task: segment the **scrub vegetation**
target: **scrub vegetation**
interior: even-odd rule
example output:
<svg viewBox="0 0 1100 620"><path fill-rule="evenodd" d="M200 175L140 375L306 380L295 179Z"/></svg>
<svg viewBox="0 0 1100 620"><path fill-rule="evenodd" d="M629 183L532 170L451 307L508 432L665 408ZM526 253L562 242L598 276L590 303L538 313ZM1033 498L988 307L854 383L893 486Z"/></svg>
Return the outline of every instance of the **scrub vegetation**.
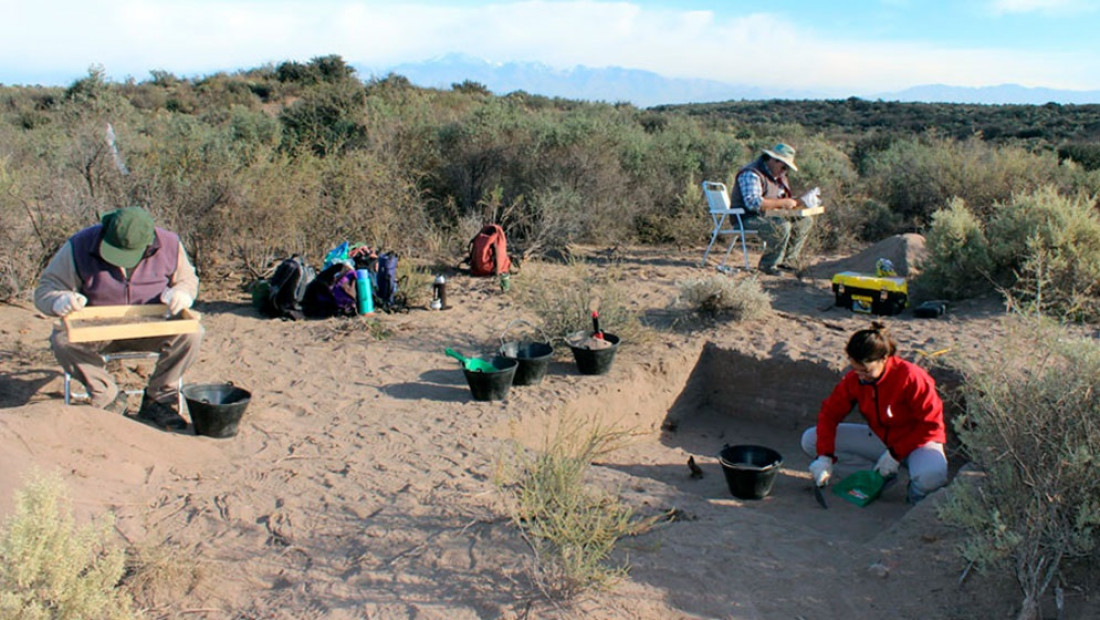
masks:
<svg viewBox="0 0 1100 620"><path fill-rule="evenodd" d="M204 279L236 277L244 283L269 274L279 259L294 253L318 257L344 239L396 251L412 263L454 265L485 220L503 225L513 249L526 257L566 257L577 242L610 248L607 262L567 265L563 276L530 259L512 288L554 339L589 326L589 311L598 305L604 328L634 342L642 333L625 284L616 281L613 254L618 244L705 245L710 229L699 185L704 179L732 183L737 169L764 148L782 140L798 147L797 187L821 187L827 208L815 231L815 248L841 251L907 231L925 234L930 256L913 288L929 298L958 299L996 291L1020 314L1088 324L1100 321L1100 106L985 106L844 101L741 102L639 109L627 104L577 102L517 92L499 96L470 81L445 89L418 88L397 74L361 82L339 56L187 79L154 70L146 81L109 82L98 66L66 88L0 86L0 301L26 301L44 264L68 236L119 205L144 204L161 224L180 233ZM1096 343L1064 340L1057 330L1034 340L1007 343L993 366L967 371L967 412L958 433L982 477L953 491L948 516L974 534L962 553L978 566L1009 570L1021 583L1025 614L1037 611L1037 599L1074 561L1096 561L1098 411ZM640 527L614 498L590 495L580 483L587 463L608 444L606 432L574 433L524 462L515 484L517 524L556 551L560 590L569 592L615 575L602 563L616 540ZM36 609L79 594L123 615L128 607L111 596L123 570L120 556L55 514L60 497L55 488L31 486L4 535L0 609ZM724 277L683 283L682 298L698 311L747 319L768 307L754 280L741 281L749 290L729 290ZM14 562L51 523L60 537L47 555ZM110 617L92 612L66 617Z"/></svg>

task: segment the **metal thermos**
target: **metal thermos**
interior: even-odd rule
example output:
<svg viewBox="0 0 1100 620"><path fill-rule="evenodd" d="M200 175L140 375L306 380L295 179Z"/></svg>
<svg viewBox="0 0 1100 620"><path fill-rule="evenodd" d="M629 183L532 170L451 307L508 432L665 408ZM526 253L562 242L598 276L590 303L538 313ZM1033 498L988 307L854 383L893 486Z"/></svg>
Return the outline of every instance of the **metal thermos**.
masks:
<svg viewBox="0 0 1100 620"><path fill-rule="evenodd" d="M369 314L374 312L373 295L369 272L365 269L356 270L356 279L357 313L360 315Z"/></svg>
<svg viewBox="0 0 1100 620"><path fill-rule="evenodd" d="M442 275L438 275L433 282L433 298L431 306L434 309L448 309L446 297L446 278Z"/></svg>

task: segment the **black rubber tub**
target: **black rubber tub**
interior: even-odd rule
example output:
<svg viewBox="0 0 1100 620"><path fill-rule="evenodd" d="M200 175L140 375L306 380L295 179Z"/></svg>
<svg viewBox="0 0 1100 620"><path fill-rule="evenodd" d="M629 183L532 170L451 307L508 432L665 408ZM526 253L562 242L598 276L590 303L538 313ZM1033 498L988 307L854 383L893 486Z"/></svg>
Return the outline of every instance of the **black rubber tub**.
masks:
<svg viewBox="0 0 1100 620"><path fill-rule="evenodd" d="M782 456L774 449L757 445L726 445L720 453L719 458L731 495L741 499L762 499L770 493L783 461Z"/></svg>
<svg viewBox="0 0 1100 620"><path fill-rule="evenodd" d="M220 384L199 384L185 385L181 391L185 399L196 435L218 438L228 438L236 435L244 412L250 402L251 393L230 383Z"/></svg>
<svg viewBox="0 0 1100 620"><path fill-rule="evenodd" d="M489 360L496 370L495 372L472 371L464 368L463 371L474 400L481 401L496 401L506 399L519 364L517 360L501 356L497 356Z"/></svg>

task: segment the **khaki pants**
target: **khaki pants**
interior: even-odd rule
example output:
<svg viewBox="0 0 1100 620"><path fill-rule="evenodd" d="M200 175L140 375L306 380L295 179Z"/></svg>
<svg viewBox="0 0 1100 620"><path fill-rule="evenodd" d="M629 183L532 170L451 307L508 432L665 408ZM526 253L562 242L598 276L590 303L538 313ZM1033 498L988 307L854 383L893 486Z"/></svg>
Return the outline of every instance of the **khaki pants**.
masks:
<svg viewBox="0 0 1100 620"><path fill-rule="evenodd" d="M752 218L752 222L745 222L745 228L755 228L766 244L764 253L761 257L758 268L763 269L773 269L781 265L795 267L814 223L814 217L802 217L790 219L779 217L760 216Z"/></svg>
<svg viewBox="0 0 1100 620"><path fill-rule="evenodd" d="M111 403L118 394L119 389L114 379L106 369L101 354L122 351L156 351L160 355L146 388L146 393L156 402L169 403L176 401L178 381L196 359L204 333L204 328L200 324L196 333L162 337L80 343L69 343L67 332L55 329L50 338L51 347L59 364L86 387L92 406L103 407Z"/></svg>

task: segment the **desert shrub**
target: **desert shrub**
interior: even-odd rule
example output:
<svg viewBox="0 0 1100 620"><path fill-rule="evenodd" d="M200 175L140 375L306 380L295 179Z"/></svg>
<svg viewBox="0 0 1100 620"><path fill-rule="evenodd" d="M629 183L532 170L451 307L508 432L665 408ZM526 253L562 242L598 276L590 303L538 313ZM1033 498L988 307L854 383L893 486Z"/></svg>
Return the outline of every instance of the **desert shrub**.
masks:
<svg viewBox="0 0 1100 620"><path fill-rule="evenodd" d="M285 148L290 151L307 150L321 157L344 153L362 146L366 139L366 131L361 119L365 108L365 93L362 85L354 82L322 83L305 92L301 99L284 109L280 115L284 130L283 136Z"/></svg>
<svg viewBox="0 0 1100 620"><path fill-rule="evenodd" d="M986 224L960 200L953 200L948 208L935 214L927 238L928 257L914 285L921 293L955 299L998 288L1010 297L1012 302L1039 312L1076 320L1093 321L1100 316L1100 217L1094 209L1094 198L1082 196L1068 197L1060 194L1052 187L1046 186L1036 191L1018 194L1005 203L998 203L986 210L991 212Z"/></svg>
<svg viewBox="0 0 1100 620"><path fill-rule="evenodd" d="M1096 559L1100 544L1095 532L1100 525L1100 477L1096 473L1100 444L1100 346L1093 340L1076 337L1040 321L1020 322L1001 342L992 343L985 349L993 355L963 368L965 413L954 420L965 453L982 475L970 484L957 482L951 486L940 516L965 530L969 535L960 548L964 558L981 569L1007 572L1017 579L1023 598L1020 620L1039 617L1040 597L1061 573L1064 563L1086 558Z"/></svg>
<svg viewBox="0 0 1100 620"><path fill-rule="evenodd" d="M549 435L543 450L534 454L517 452L515 458L507 460L511 473L498 480L508 499L513 521L524 533L538 557L536 581L547 595L553 598L570 598L590 588L607 587L626 574L627 566L609 564L616 543L623 537L642 533L651 528L655 519L637 519L633 511L616 496L590 487L584 479L593 460L619 447L627 437L626 433L570 416L563 416L555 431Z"/></svg>
<svg viewBox="0 0 1100 620"><path fill-rule="evenodd" d="M975 138L959 141L932 136L923 136L913 139L896 141L867 162L865 181L869 195L885 202L913 227L919 228L928 222L930 215L955 196L961 198L982 216L986 215L982 210L995 203L1009 200L1013 193L1028 191L1064 178L1053 154L1032 154L1019 147L994 146Z"/></svg>
<svg viewBox="0 0 1100 620"><path fill-rule="evenodd" d="M932 214L932 222L926 237L927 259L921 264L921 272L914 282L916 289L929 296L959 299L992 289L990 274L992 264L989 255L989 245L981 223L961 199L952 199L946 208Z"/></svg>
<svg viewBox="0 0 1100 620"><path fill-rule="evenodd" d="M228 256L235 258L252 279L269 275L276 265L276 260L297 253L305 257L321 257L331 246L329 237L322 242L318 237L325 232L312 223L320 221L317 196L320 192L319 160L312 156L291 157L281 154L274 154L269 157L258 158L254 164L238 172L236 183L238 189L214 208L214 216L222 224L213 242Z"/></svg>
<svg viewBox="0 0 1100 620"><path fill-rule="evenodd" d="M541 321L541 329L552 339L564 339L576 331L591 329L591 312L598 308L602 329L617 336L623 341L641 341L645 334L637 312L631 305L631 290L620 274L620 268L614 265L604 268L575 261L563 270L544 263L528 262L521 273L512 279L513 290L520 304L533 313Z"/></svg>
<svg viewBox="0 0 1100 620"><path fill-rule="evenodd" d="M736 321L751 320L766 317L771 311L771 296L764 291L756 277L735 278L718 274L709 276L677 282L681 302L688 307L702 314L713 317L728 317Z"/></svg>
<svg viewBox="0 0 1100 620"><path fill-rule="evenodd" d="M397 277L399 284L399 293L405 295L407 306L412 307L427 307L431 300L432 294L432 287L435 277L428 269L414 264L408 260L399 260L397 272Z"/></svg>
<svg viewBox="0 0 1100 620"><path fill-rule="evenodd" d="M1059 194L1049 185L1036 192L1014 196L1010 202L995 207L994 215L987 225L991 259L998 283L1013 294L1016 300L1031 305L1036 311L1085 320L1100 320L1100 216L1094 207L1095 199L1083 196L1070 197Z"/></svg>
<svg viewBox="0 0 1100 620"><path fill-rule="evenodd" d="M1071 160L1078 163L1085 169L1090 171L1100 169L1100 146L1092 143L1070 143L1062 146L1057 149L1057 154L1059 161L1066 160Z"/></svg>
<svg viewBox="0 0 1100 620"><path fill-rule="evenodd" d="M75 525L69 500L62 481L54 475L34 479L16 493L14 513L6 523L0 536L0 616L19 620L95 618L100 619L122 619L134 617L128 597L117 586L125 570L125 554L105 542L112 525L110 517L82 527Z"/></svg>

